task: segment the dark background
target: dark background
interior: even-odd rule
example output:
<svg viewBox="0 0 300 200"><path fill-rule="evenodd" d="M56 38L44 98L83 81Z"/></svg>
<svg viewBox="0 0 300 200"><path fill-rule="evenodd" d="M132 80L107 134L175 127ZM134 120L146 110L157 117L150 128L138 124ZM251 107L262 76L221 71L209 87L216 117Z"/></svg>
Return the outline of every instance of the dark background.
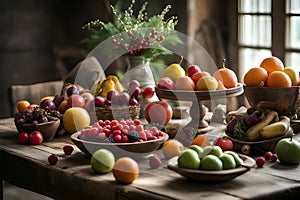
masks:
<svg viewBox="0 0 300 200"><path fill-rule="evenodd" d="M86 47L81 43L82 39L88 37L90 33L85 30L81 30L83 25L92 20L99 19L106 22L112 19L112 15L109 6L110 3L115 4L116 0L22 0L0 1L0 78L1 82L0 87L0 118L12 116L13 113L10 102L9 88L13 85L24 84L31 84L56 80L62 80L74 66L88 54ZM169 15L178 15L179 21L176 30L195 38L198 30L204 20L208 19L214 22L223 36L224 48L226 52L228 34L226 12L227 3L221 0L169 0L163 1L149 0L148 11L149 16L159 13L167 4L171 4L172 8ZM129 0L121 1L122 7L126 8L130 4ZM116 67L108 69L108 73L113 73L114 70L123 70ZM135 9L145 1L138 0Z"/></svg>

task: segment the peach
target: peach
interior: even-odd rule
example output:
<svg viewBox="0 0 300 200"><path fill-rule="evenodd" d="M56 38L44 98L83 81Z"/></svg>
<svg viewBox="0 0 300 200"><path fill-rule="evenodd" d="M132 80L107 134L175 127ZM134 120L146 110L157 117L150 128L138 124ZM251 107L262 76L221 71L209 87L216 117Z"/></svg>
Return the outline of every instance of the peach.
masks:
<svg viewBox="0 0 300 200"><path fill-rule="evenodd" d="M195 88L195 84L192 79L188 76L183 76L178 79L177 80L175 83L175 89L178 90L186 90L193 91Z"/></svg>
<svg viewBox="0 0 300 200"><path fill-rule="evenodd" d="M196 73L191 76L193 77L191 77L195 84L197 84L198 80L203 77L206 76L211 76L211 74L210 73L205 71L201 71L201 72Z"/></svg>

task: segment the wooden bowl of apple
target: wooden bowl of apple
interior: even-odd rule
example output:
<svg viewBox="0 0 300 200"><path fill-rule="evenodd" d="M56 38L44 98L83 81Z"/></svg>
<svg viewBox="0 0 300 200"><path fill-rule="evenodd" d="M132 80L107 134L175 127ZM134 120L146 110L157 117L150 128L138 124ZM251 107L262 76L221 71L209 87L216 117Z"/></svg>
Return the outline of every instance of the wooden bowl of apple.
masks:
<svg viewBox="0 0 300 200"><path fill-rule="evenodd" d="M34 131L38 131L42 134L43 138L43 141L49 141L53 139L58 128L60 124L60 115L59 111L55 110L51 110L48 106L47 108L36 107L32 109L27 109L25 110L21 113L15 113L14 119L15 125L19 133L24 132L30 133Z"/></svg>

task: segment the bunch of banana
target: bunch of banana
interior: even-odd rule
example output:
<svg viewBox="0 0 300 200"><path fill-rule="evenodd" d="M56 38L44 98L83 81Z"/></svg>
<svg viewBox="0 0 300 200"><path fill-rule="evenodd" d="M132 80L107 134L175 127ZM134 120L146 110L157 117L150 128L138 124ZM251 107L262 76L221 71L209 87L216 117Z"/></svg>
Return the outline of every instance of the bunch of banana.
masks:
<svg viewBox="0 0 300 200"><path fill-rule="evenodd" d="M106 79L102 80L101 80L95 85L93 90L95 94L95 96L99 96L106 97L108 92L112 90L115 90L119 92L120 93L124 91L124 87L123 86L120 82L117 76L113 75L109 75Z"/></svg>
<svg viewBox="0 0 300 200"><path fill-rule="evenodd" d="M285 116L278 116L277 112L273 110L267 110L263 112L259 111L256 111L250 114L237 117L236 115L227 125L226 132L232 137L240 140L251 141L258 141L264 139L269 139L284 135L290 128L290 119Z"/></svg>

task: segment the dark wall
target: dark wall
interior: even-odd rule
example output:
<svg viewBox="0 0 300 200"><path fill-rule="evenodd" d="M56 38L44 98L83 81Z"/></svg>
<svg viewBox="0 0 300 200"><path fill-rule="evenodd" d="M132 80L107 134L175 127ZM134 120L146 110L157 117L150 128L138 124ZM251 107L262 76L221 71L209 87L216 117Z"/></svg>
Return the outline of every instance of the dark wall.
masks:
<svg viewBox="0 0 300 200"><path fill-rule="evenodd" d="M88 36L89 32L82 30L82 26L88 22L95 19L99 19L103 21L109 21L112 17L109 6L110 3L115 4L118 0L18 0L0 1L0 78L1 82L0 87L0 118L11 116L13 114L9 99L9 89L11 85L22 84L31 84L55 80L60 80L88 53L85 48L81 43L81 40ZM180 22L177 29L185 34L186 30L185 16L186 14L186 1L178 0L158 1L150 0L148 8L149 10L149 15L160 13L166 4L172 4L172 10L170 14L179 16Z"/></svg>

